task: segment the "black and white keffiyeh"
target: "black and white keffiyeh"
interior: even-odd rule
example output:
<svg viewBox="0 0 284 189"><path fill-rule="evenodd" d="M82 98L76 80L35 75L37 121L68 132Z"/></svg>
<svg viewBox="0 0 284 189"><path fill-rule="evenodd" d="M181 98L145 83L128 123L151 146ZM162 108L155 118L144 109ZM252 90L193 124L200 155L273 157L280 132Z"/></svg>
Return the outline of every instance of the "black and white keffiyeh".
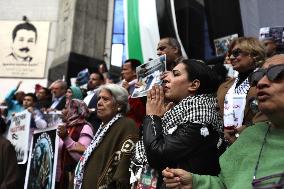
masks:
<svg viewBox="0 0 284 189"><path fill-rule="evenodd" d="M74 183L74 189L80 189L82 184L83 179L83 175L85 166L88 159L92 153L99 145L103 139L109 129L113 124L116 121L123 116L120 114L121 113L117 114L105 125L102 123L99 128L90 144L80 159L75 170Z"/></svg>
<svg viewBox="0 0 284 189"><path fill-rule="evenodd" d="M250 86L249 81L247 77L239 86L235 87L234 92L236 94L247 94L248 90L249 92ZM236 86L236 82L237 84L239 80L239 78L236 78L235 80L235 84L234 82L233 86Z"/></svg>
<svg viewBox="0 0 284 189"><path fill-rule="evenodd" d="M163 133L166 135L173 134L176 129L181 125L187 123L196 123L204 125L204 127L208 132L207 126L212 125L214 130L218 131L219 133L223 133L223 125L222 118L217 109L217 102L216 98L214 94L203 94L199 95L189 96L184 99L171 109L165 113L162 119ZM142 168L147 162L146 154L143 143L142 139L136 143L135 154L130 168L131 174L131 183L135 182L139 177L139 172L140 172L139 168ZM134 166L136 170L133 171ZM138 166L138 172L137 170Z"/></svg>
<svg viewBox="0 0 284 189"><path fill-rule="evenodd" d="M172 109L166 112L162 119L162 122L165 135L171 134L176 130L178 126L184 124L188 122L201 124L206 126L209 125L213 125L213 129L219 132L222 130L222 122L221 117L217 110L217 101L214 94L202 94L200 95L190 96L184 99Z"/></svg>

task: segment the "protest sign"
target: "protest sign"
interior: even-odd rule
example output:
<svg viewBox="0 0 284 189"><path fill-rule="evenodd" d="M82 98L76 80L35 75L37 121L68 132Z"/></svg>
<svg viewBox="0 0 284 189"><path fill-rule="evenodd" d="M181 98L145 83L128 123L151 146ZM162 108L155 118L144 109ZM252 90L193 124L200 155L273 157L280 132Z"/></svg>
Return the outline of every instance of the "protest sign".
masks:
<svg viewBox="0 0 284 189"><path fill-rule="evenodd" d="M28 156L29 142L30 133L31 113L26 110L21 112L17 113L12 117L10 126L8 130L6 138L14 145L17 157L18 164L25 164L27 160Z"/></svg>

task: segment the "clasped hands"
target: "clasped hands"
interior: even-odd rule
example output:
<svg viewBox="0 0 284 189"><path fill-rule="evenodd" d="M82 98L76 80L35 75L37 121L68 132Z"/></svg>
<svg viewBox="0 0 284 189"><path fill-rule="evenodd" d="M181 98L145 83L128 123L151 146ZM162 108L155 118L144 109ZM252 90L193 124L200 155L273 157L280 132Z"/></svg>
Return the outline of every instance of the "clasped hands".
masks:
<svg viewBox="0 0 284 189"><path fill-rule="evenodd" d="M163 88L162 86L154 85L150 91L148 91L147 96L146 111L146 115L156 115L160 117L162 117L165 113L167 111L173 107L175 103L171 102L166 104L165 102L165 98Z"/></svg>

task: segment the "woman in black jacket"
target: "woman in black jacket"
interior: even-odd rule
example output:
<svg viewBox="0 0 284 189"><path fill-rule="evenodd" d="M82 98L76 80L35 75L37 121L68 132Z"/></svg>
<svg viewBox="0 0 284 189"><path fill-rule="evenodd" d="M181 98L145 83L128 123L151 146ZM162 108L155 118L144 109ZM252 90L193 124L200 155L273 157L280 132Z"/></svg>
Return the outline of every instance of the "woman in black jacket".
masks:
<svg viewBox="0 0 284 189"><path fill-rule="evenodd" d="M221 152L220 148L222 141L220 137L223 130L222 120L217 110L217 104L215 94L219 84L214 73L207 65L200 61L196 60L184 60L177 65L164 79L164 87L158 86L154 86L147 96L146 113L143 123L143 141L137 142L136 153L133 162L136 166L148 164L160 173L165 167L178 167L199 174L217 175L219 171L218 159ZM162 181L160 176L156 188L162 188ZM165 104L165 100L169 102Z"/></svg>

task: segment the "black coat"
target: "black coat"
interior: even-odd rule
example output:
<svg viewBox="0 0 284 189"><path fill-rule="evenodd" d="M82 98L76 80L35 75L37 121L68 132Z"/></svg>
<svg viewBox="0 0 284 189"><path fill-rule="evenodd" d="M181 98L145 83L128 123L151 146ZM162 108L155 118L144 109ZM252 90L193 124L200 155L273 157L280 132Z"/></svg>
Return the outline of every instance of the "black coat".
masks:
<svg viewBox="0 0 284 189"><path fill-rule="evenodd" d="M219 136L218 132L213 130L211 125L207 126L210 134L205 137L200 134L200 130L203 125L194 123L187 123L183 125L178 126L174 133L170 135L163 135L162 122L161 118L157 116L153 116L153 121L150 116L145 116L143 123L143 142L145 147L147 159L151 167L158 170L162 171L165 167L176 168L181 168L193 173L199 174L212 175L218 175L220 169L218 160L221 153L217 148L217 144L219 140Z"/></svg>
<svg viewBox="0 0 284 189"><path fill-rule="evenodd" d="M61 110L65 108L66 102L66 97L64 96L59 102L54 109L59 110ZM51 104L50 107L52 104L51 102Z"/></svg>

